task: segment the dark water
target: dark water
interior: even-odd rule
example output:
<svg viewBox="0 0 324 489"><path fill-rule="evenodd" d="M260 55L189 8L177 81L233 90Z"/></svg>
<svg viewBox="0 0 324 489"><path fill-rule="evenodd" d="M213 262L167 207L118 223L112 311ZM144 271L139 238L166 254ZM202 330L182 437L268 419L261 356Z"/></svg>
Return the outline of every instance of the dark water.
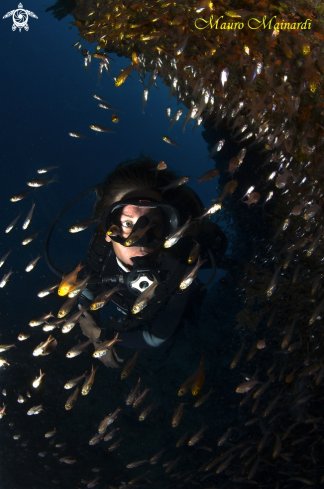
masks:
<svg viewBox="0 0 324 489"><path fill-rule="evenodd" d="M79 400L71 411L65 412L64 405L71 392L62 389L66 381L90 368L92 360L90 352L68 361L64 353L82 337L76 328L70 335L60 335L58 351L46 357L33 357L32 350L48 336L36 327L30 340L17 342L17 335L28 327L30 319L44 312L57 311L62 302L54 295L39 300L37 293L44 287L56 283L57 279L47 268L43 252L44 240L48 227L59 210L77 194L98 183L121 161L146 153L158 161L163 160L181 175L200 176L213 166L207 160L208 150L199 128L192 134L193 123L188 124L185 135L179 122L169 134L165 108L170 104L173 114L179 107L174 99L168 101L168 89L158 80L158 89L152 86L144 116L142 112L142 87L135 74L118 90L105 72L98 86L98 64L95 59L87 72L83 66L83 58L77 48L70 47L78 38L70 16L59 22L45 10L50 4L38 1L22 5L37 15L38 19L29 17L29 31L12 31L12 18L1 19L1 175L0 256L12 248L12 252L0 273L15 272L0 293L1 343L15 343L17 347L1 355L11 364L1 370L0 391L6 389L7 395L1 399L7 405L6 414L0 422L1 430L1 489L57 487L82 487L81 480L91 481L97 474L90 471L96 467L102 469L98 487L116 486L148 470L145 466L131 470L126 469L126 464L139 459L148 459L164 448L163 462L174 460L180 452L179 470L190 470L191 464L200 465L213 454L205 450L175 448L175 443L185 431L196 432L204 424L208 425L204 442L209 447L234 420L234 379L221 379L220 372L228 376L228 354L226 345L232 345L233 316L224 309L225 293L207 299L194 324L187 322L175 338L159 349L144 352L131 376L121 383L120 372L100 365L93 388L88 396ZM85 255L92 230L74 236L67 232L71 224L90 215L94 197L89 195L68 211L55 230L51 246L51 255L55 264L62 270L71 271ZM171 426L171 418L178 401L177 391L185 378L197 368L203 352L206 356L206 379L204 393L213 385L216 391L207 403L197 410L188 405L181 425L173 430ZM97 430L99 422L119 406L123 408L118 421L119 433L123 439L119 448L110 454L104 442L92 447L88 443ZM125 406L124 399L140 375L150 390L146 403L156 398L156 407L144 423L138 421L139 411ZM59 182L39 189L21 202L13 203L9 200L14 194L27 189L26 181L36 177L38 167L60 165L53 173ZM89 124L102 124L112 128L111 114L97 107L93 93L99 94L123 112L113 134L96 134L89 129ZM151 470L143 484L164 487L173 483L160 466ZM200 186L192 178L192 186L199 194L206 206L216 196L215 181ZM36 204L34 216L27 232L20 228L33 200ZM111 71L115 77L130 62L115 56ZM25 247L20 244L23 238L41 228L42 232L34 242ZM36 393L31 384L41 368L46 376ZM43 256L33 271L28 274L23 269L39 253ZM36 416L26 416L29 407L43 403L44 411ZM91 140L78 140L68 136L68 131L77 131L91 136ZM9 235L3 231L20 211L23 215ZM180 150L162 142L162 135L168 135L180 145ZM18 6L6 0L1 3L2 15ZM69 466L58 461L63 455L77 459L76 465ZM19 393L25 398L27 389L33 396L21 405L17 401ZM56 438L45 439L44 434L56 427ZM127 359L134 352L120 348L120 356ZM215 317L215 300L224 305L218 308ZM208 271L201 278L208 279ZM193 403L189 397L183 402ZM55 448L57 443L66 445Z"/></svg>

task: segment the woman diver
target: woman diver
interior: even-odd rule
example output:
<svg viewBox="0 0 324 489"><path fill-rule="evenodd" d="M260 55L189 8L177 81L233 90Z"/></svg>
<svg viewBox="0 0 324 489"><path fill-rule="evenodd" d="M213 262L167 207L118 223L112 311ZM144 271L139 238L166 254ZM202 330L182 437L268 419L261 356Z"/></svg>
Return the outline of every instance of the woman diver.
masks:
<svg viewBox="0 0 324 489"><path fill-rule="evenodd" d="M205 208L196 192L182 183L189 178L179 179L170 169L158 170L155 162L142 154L139 159L119 164L96 189L98 199L94 207L99 223L92 237L87 254L85 273L89 279L79 298L79 307L85 309L80 321L83 333L94 341L95 345L104 339L104 329L99 328L100 320L98 311L89 311L89 307L98 296L110 295L106 308L110 318L105 322L107 336L112 337L118 332L118 345L139 349L160 346L175 333L184 314L193 301L201 300L202 292L206 293L206 286L211 282L228 246L226 237L217 224L200 218ZM199 268L212 268L212 274L207 284L203 285L195 276ZM111 347L101 360L108 366L118 367L115 350Z"/></svg>

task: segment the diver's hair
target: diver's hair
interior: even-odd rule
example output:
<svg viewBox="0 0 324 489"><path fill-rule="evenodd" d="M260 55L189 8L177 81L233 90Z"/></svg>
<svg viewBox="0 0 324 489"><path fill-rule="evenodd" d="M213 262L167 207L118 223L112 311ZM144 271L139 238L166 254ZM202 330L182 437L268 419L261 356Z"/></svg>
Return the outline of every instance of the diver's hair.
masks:
<svg viewBox="0 0 324 489"><path fill-rule="evenodd" d="M97 201L94 206L94 210L100 220L109 207L117 201L120 193L129 193L135 190L153 189L159 191L158 188L166 186L178 177L174 171L168 169L156 172L154 170L158 164L146 154L141 152L139 158L127 160L117 165L115 169L108 175L102 184L98 186L97 193ZM162 196L168 201L178 210L180 217L180 224L184 223L191 214L191 218L197 218L201 215L203 208L202 203L197 195L186 184L166 191ZM104 233L103 225L100 223L96 232L100 234Z"/></svg>

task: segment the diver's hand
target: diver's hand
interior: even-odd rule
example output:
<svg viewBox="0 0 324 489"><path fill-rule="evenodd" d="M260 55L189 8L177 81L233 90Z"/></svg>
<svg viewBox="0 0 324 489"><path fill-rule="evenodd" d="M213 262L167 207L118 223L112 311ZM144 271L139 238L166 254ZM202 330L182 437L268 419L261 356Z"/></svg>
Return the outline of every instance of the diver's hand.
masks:
<svg viewBox="0 0 324 489"><path fill-rule="evenodd" d="M119 366L116 360L116 357L121 361L117 355L115 350L113 346L112 348L109 349L106 354L100 357L99 359L105 366L113 368L120 368L120 364Z"/></svg>
<svg viewBox="0 0 324 489"><path fill-rule="evenodd" d="M93 341L98 341L99 338L101 333L101 330L96 323L93 317L88 312L84 311L83 315L81 316L79 321L80 323L81 328L84 335ZM81 306L79 305L79 309L81 309Z"/></svg>

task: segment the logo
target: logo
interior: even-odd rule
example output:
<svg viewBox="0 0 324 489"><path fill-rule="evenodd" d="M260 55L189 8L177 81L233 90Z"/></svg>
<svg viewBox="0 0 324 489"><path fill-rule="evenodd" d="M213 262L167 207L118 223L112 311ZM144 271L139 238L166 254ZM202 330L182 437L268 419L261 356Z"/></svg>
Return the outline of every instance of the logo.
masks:
<svg viewBox="0 0 324 489"><path fill-rule="evenodd" d="M7 18L11 16L12 16L13 21L12 30L14 31L18 28L20 33L22 28L24 28L26 32L27 31L29 30L28 22L28 18L29 16L37 19L39 18L32 12L28 10L23 9L23 5L19 2L18 9L8 12L3 16L3 19Z"/></svg>

